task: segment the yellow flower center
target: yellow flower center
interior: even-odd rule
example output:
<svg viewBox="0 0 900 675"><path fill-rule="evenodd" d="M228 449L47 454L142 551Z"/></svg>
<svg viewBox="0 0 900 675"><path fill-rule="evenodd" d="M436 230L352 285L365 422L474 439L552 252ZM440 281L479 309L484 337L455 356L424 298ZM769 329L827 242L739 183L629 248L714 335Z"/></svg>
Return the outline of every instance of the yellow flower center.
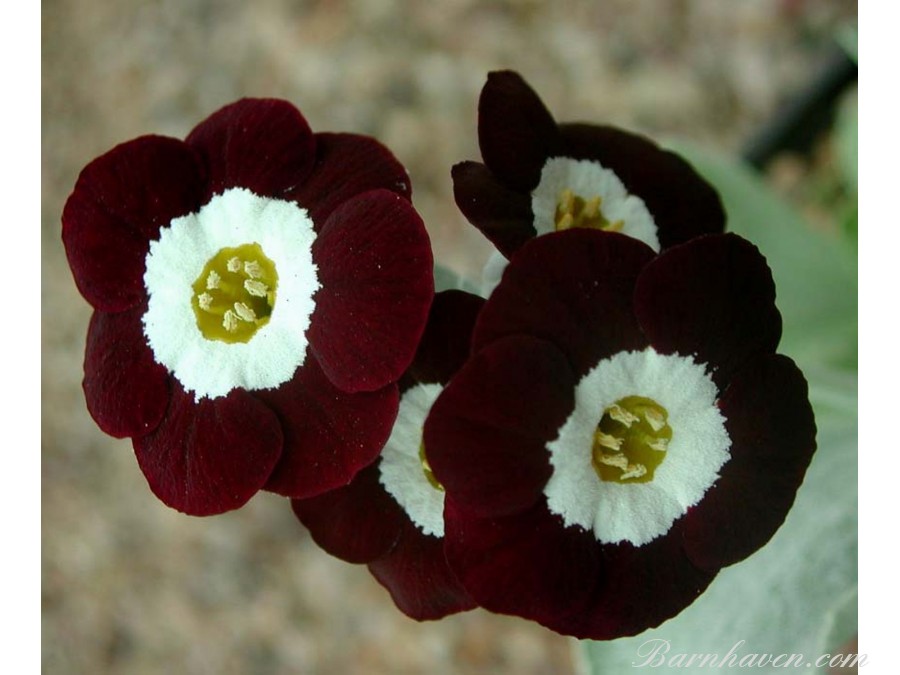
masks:
<svg viewBox="0 0 900 675"><path fill-rule="evenodd" d="M198 328L206 339L222 341L228 343L246 343L268 322L274 307L278 277L274 264L263 252L259 244L250 243L234 247L222 248L208 261L193 285L192 305L196 318Z"/></svg>
<svg viewBox="0 0 900 675"><path fill-rule="evenodd" d="M624 225L623 220L611 221L606 218L601 210L602 198L598 195L586 199L569 189L564 189L560 194L555 213L555 227L557 231L567 230L573 228L586 228L620 232Z"/></svg>
<svg viewBox="0 0 900 675"><path fill-rule="evenodd" d="M419 453L419 457L424 475L431 486L436 489L443 492L444 488L434 475L426 456L425 451L424 441L420 444Z"/></svg>
<svg viewBox="0 0 900 675"><path fill-rule="evenodd" d="M668 423L668 411L653 399L636 396L629 396L619 400L606 409L594 435L592 454L593 467L602 480L623 483L638 483L652 481L655 470L664 460L673 432Z"/></svg>

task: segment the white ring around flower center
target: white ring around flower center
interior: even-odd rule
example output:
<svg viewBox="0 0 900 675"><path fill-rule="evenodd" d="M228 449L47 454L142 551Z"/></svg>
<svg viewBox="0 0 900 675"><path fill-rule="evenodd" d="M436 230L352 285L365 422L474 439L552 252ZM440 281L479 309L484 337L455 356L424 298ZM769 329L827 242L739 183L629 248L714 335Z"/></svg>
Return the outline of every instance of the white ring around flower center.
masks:
<svg viewBox="0 0 900 675"><path fill-rule="evenodd" d="M401 397L398 414L390 436L382 452L380 463L380 483L404 510L414 524L427 535L442 537L444 533L443 509L444 503L444 492L434 487L426 477L419 454L425 420L434 402L443 389L441 384L419 384L408 389Z"/></svg>
<svg viewBox="0 0 900 675"><path fill-rule="evenodd" d="M306 210L291 202L259 196L244 188L233 188L215 196L197 212L173 219L170 225L161 229L159 239L150 243L143 280L150 300L143 318L145 336L157 362L165 366L196 399L221 397L238 388L249 390L270 389L290 380L304 361L307 349L306 333L315 304L313 297L320 286L311 250L316 235ZM229 343L205 338L198 327L192 304L193 284L207 263L220 249L256 242L275 265L278 276L275 302L269 321L246 343Z"/></svg>
<svg viewBox="0 0 900 675"><path fill-rule="evenodd" d="M566 157L550 157L543 167L539 184L532 192L532 210L534 217L533 224L539 236L556 230L556 210L562 192L567 189L586 200L599 196L601 200L600 208L603 215L610 222L623 221L621 233L642 241L656 252L661 251L655 221L641 198L628 192L621 180L613 171L602 166L599 162L590 160L577 160Z"/></svg>
<svg viewBox="0 0 900 675"><path fill-rule="evenodd" d="M575 525L592 531L600 543L629 542L639 547L666 533L677 519L698 502L719 477L719 470L729 460L731 442L725 427L725 420L717 406L717 389L703 365L689 357L660 354L649 348L640 352L621 352L599 362L576 386L574 410L560 429L558 437L547 445L553 473L544 490L551 512L560 515L567 526ZM629 484L600 480L592 465L593 435L607 407L631 394L652 399L667 409L672 435L666 455L650 482Z"/></svg>

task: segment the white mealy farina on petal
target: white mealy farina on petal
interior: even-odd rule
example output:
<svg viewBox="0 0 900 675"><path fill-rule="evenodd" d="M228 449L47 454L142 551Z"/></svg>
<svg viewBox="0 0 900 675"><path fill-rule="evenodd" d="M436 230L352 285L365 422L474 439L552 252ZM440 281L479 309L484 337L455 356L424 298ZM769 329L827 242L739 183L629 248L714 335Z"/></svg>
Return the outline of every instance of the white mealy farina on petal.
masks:
<svg viewBox="0 0 900 675"><path fill-rule="evenodd" d="M642 241L658 253L660 248L655 221L641 198L628 192L621 180L613 171L602 166L598 161L573 159L566 157L553 157L548 159L543 168L539 184L532 192L532 210L534 217L533 223L538 235L555 231L555 218L560 196L566 189L585 200L600 196L601 200L600 208L604 217L611 222L622 221L621 233Z"/></svg>
<svg viewBox="0 0 900 675"><path fill-rule="evenodd" d="M315 304L313 296L320 286L311 250L315 237L312 223L306 211L292 202L262 197L242 188L233 188L215 196L196 213L173 219L170 225L161 229L159 239L150 243L144 280L149 298L148 308L143 318L144 331L156 361L164 365L197 400L224 396L236 388L251 390L274 388L290 379L305 360L307 345L306 333ZM198 328L192 305L192 285L207 263L219 250L256 242L274 264L278 275L276 298L269 321L247 342L234 344L207 339Z"/></svg>
<svg viewBox="0 0 900 675"><path fill-rule="evenodd" d="M384 448L380 462L380 482L404 510L415 525L427 535L442 537L444 532L443 510L444 492L431 485L424 472L420 452L425 420L434 402L444 387L438 384L419 384L408 389L401 397L398 414L390 436Z"/></svg>
<svg viewBox="0 0 900 675"><path fill-rule="evenodd" d="M660 354L649 348L640 352L621 352L598 363L576 386L574 411L561 428L558 437L548 445L553 473L545 488L549 509L562 517L566 525L576 525L592 531L598 541L605 543L628 542L640 546L666 533L675 521L700 500L717 479L721 468L730 457L730 439L725 428L725 421L716 404L718 390L703 366L690 357ZM640 396L654 400L666 409L672 434L665 457L656 469L652 480L644 483L623 483L600 480L592 464L593 436L606 408L627 396Z"/></svg>

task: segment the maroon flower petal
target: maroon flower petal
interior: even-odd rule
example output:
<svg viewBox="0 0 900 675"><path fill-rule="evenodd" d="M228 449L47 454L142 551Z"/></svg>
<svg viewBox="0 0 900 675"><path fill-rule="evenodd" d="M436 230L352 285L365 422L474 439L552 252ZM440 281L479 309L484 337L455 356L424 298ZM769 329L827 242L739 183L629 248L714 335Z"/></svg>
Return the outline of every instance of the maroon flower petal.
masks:
<svg viewBox="0 0 900 675"><path fill-rule="evenodd" d="M723 232L726 216L718 193L680 156L662 149L647 138L611 127L582 124L562 124L559 128L562 144L562 155L576 159L596 160L619 177L629 192L638 196L644 201L658 228L658 238L663 249L699 235Z"/></svg>
<svg viewBox="0 0 900 675"><path fill-rule="evenodd" d="M484 162L503 184L516 190L529 191L538 185L543 167L548 157L554 155L559 143L557 126L552 116L538 96L519 74L511 71L491 72L480 96L478 127L479 144Z"/></svg>
<svg viewBox="0 0 900 675"><path fill-rule="evenodd" d="M681 524L677 522L667 534L639 547L626 543L601 546L601 576L591 599L589 609L571 612L567 616L545 624L550 628L576 637L602 640L634 635L656 626L677 614L695 600L710 584L717 571L708 572L697 569L686 556L682 546Z"/></svg>
<svg viewBox="0 0 900 675"><path fill-rule="evenodd" d="M315 141L307 122L298 110L288 102L276 99L242 99L219 110L195 127L185 141L203 157L210 177L205 199L235 187L245 188L260 196L280 198L306 178L315 161Z"/></svg>
<svg viewBox="0 0 900 675"><path fill-rule="evenodd" d="M169 399L169 375L164 367L156 363L143 334L141 318L146 307L141 306L125 312L114 314L94 311L88 330L84 366L85 375L83 385L88 410L100 429L112 436L119 438L144 435L155 429L165 414Z"/></svg>
<svg viewBox="0 0 900 675"><path fill-rule="evenodd" d="M202 166L190 148L179 140L157 136L144 136L116 147L88 164L82 171L62 214L62 236L70 266L79 291L95 309L106 312L118 312L132 307L145 299L143 280L144 264L151 240L156 239L160 228L168 225L173 218L198 210L203 194Z"/></svg>
<svg viewBox="0 0 900 675"><path fill-rule="evenodd" d="M546 444L555 438L574 406L574 391L577 380L563 354L549 343L526 336L512 336L492 344L473 356L448 384L433 405L424 427L424 443L430 465L437 479L460 506L480 516L505 515L527 509L538 500L551 473Z"/></svg>
<svg viewBox="0 0 900 675"><path fill-rule="evenodd" d="M580 613L588 608L587 603L601 578L602 566L597 543L590 532L576 527L565 528L559 517L550 513L544 501L536 502L531 509L509 517L480 519L460 510L448 496L445 506L445 551L451 568L476 602L490 611L521 616L546 624L555 622L560 616Z"/></svg>
<svg viewBox="0 0 900 675"><path fill-rule="evenodd" d="M434 291L432 271L433 263L429 240L422 221L408 201L387 190L376 190L358 196L344 203L331 214L313 245L313 259L317 265L321 287L315 297L316 306L308 333L311 350L329 379L339 388L350 392L375 390L397 381L411 362L424 328Z"/></svg>
<svg viewBox="0 0 900 675"><path fill-rule="evenodd" d="M632 293L641 270L653 257L653 251L643 243L623 235L583 229L575 229L534 238L526 244L514 257L478 318L473 338L473 352L506 335L523 333L551 341L567 354L579 377L584 375L602 359L620 351L640 349L647 344L632 311Z"/></svg>
<svg viewBox="0 0 900 675"><path fill-rule="evenodd" d="M450 614L472 609L476 605L450 569L445 558L442 538L425 535L408 520L397 546L386 556L369 563L369 568L374 577L389 591L397 607L408 616L419 621L439 619Z"/></svg>
<svg viewBox="0 0 900 675"><path fill-rule="evenodd" d="M484 304L484 300L478 296L459 290L447 290L436 294L429 313L429 317L415 356L411 365L400 381L400 393L417 383L438 383L443 384L449 381L456 371L460 369L469 356L471 335L478 313Z"/></svg>
<svg viewBox="0 0 900 675"><path fill-rule="evenodd" d="M383 188L396 193L407 200L411 199L411 186L409 177L405 169L387 148L373 138L349 133L317 133L315 137L315 164L308 178L288 193L287 197L307 209L318 232L333 210L352 197L371 190Z"/></svg>
<svg viewBox="0 0 900 675"><path fill-rule="evenodd" d="M808 400L808 388L802 374L789 358L779 355L770 355L753 360L734 378L720 401L728 433L732 441L731 458L722 469L720 479L685 517L685 548L696 564L707 569L716 569L740 561L764 545L781 525L794 500L816 446L816 428L813 413Z"/></svg>
<svg viewBox="0 0 900 675"><path fill-rule="evenodd" d="M292 500L292 508L297 517L309 530L314 541L327 552L349 563L366 563L386 555L395 545L408 520L399 505L385 490L379 481L380 470L377 462L359 472L350 484L308 499Z"/></svg>
<svg viewBox="0 0 900 675"><path fill-rule="evenodd" d="M282 446L282 433L276 416L264 405L243 390L233 390L228 396L212 400L205 398L198 402L176 382L166 416L154 432L133 441L135 455L153 493L167 505L190 515L213 515L238 508L244 504L263 486L281 454Z"/></svg>
<svg viewBox="0 0 900 675"><path fill-rule="evenodd" d="M634 298L635 313L652 346L659 352L695 355L698 361L714 368L712 376L720 388L724 388L734 373L750 360L762 354L775 352L781 333L781 317L775 306L775 288L771 273L764 258L755 246L734 234L704 236L666 251L646 267L638 282Z"/></svg>
<svg viewBox="0 0 900 675"><path fill-rule="evenodd" d="M293 498L307 498L338 487L347 485L360 470L375 461L390 434L398 410L399 398L396 385L389 385L377 391L352 394L335 388L308 353L306 361L291 381L273 390L262 390L253 393L278 415L284 435L284 450L278 463L265 486L268 490Z"/></svg>
<svg viewBox="0 0 900 675"><path fill-rule="evenodd" d="M462 214L491 241L501 253L508 258L527 241L537 234L534 227L530 195L507 187L500 183L485 165L474 162L463 162L453 166L452 173L455 200Z"/></svg>

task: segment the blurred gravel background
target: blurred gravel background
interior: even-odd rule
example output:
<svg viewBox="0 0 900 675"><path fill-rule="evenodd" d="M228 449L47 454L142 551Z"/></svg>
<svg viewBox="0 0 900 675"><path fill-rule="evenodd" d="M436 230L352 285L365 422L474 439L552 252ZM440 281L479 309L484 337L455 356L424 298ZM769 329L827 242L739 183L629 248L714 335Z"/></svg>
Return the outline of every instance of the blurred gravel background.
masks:
<svg viewBox="0 0 900 675"><path fill-rule="evenodd" d="M263 493L239 512L202 520L180 515L154 500L134 460L128 440L107 439L88 418L80 389L84 339L90 310L74 288L60 241L59 215L81 167L115 144L149 132L183 137L195 124L222 105L247 95L284 97L299 106L315 131L352 131L375 135L395 152L413 177L414 201L429 228L439 262L474 276L489 253L487 243L455 210L448 169L458 160L479 159L475 131L476 99L489 69L516 68L536 89L559 120L607 121L655 135L687 137L734 153L792 91L808 79L838 23L856 15L856 2L799 0L620 0L600 2L335 0L316 2L281 0L43 0L42 173L42 548L43 672L55 674L95 673L276 674L411 673L569 673L573 671L569 640L523 621L478 611L423 625L404 617L365 569L334 560L315 547L282 499ZM803 166L789 163L779 172L789 183Z"/></svg>

